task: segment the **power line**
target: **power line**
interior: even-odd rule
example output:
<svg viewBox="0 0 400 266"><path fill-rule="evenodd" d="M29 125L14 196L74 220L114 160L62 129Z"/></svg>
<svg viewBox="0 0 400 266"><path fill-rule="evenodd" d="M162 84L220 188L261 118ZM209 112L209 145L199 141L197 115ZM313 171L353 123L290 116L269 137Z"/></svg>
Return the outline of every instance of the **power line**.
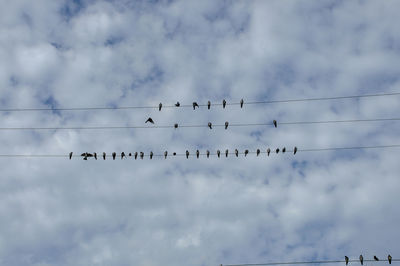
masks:
<svg viewBox="0 0 400 266"><path fill-rule="evenodd" d="M345 260L327 260L323 261L306 261L286 262L277 262L263 263L243 264L220 264L223 266L255 266L260 265L258 266L267 265L287 265L306 264L319 264L338 263L345 263ZM377 261L373 259L364 259L364 262L386 262L389 260L384 259ZM391 262L400 261L400 259L392 259ZM349 260L349 262L359 262L359 260Z"/></svg>
<svg viewBox="0 0 400 266"><path fill-rule="evenodd" d="M64 127L6 127L0 128L0 130L101 130L124 129L152 129L156 128L160 129L171 128L206 128L210 126L205 124L201 125L181 125L175 124L178 126L172 125L161 125L139 126L90 126L86 127L82 126ZM277 122L277 125L298 125L321 124L346 123L373 122L400 121L400 118L379 118L375 119L362 119L340 120L313 121L303 121L281 122ZM228 126L224 124L212 124L212 127L236 127L259 126L274 126L273 122L269 123L245 123L229 124Z"/></svg>
<svg viewBox="0 0 400 266"><path fill-rule="evenodd" d="M306 98L294 99L273 100L265 101L252 101L241 103L242 102L222 103L212 103L211 106L239 105L250 105L267 104L282 103L299 102L316 101L339 100L345 99L364 98L378 97L389 96L395 96L400 95L400 92L394 92L392 93L369 94L363 95L340 96L332 97ZM136 109L159 109L159 106L122 106L118 107L81 107L59 108L8 108L0 109L0 112L16 112L39 111L82 111L105 110L113 110ZM175 105L162 105L162 108L192 108L194 104L180 104L179 107ZM199 108L200 107L208 106L208 104L198 104Z"/></svg>

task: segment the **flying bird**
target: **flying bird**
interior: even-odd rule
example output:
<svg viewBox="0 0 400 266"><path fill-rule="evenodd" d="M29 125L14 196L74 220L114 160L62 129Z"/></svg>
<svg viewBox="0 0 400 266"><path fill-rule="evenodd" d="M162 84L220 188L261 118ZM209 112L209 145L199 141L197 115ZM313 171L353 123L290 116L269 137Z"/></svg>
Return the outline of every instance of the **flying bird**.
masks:
<svg viewBox="0 0 400 266"><path fill-rule="evenodd" d="M210 151L208 149L206 152L207 157L208 159L210 155Z"/></svg>
<svg viewBox="0 0 400 266"><path fill-rule="evenodd" d="M135 161L137 159L138 153L139 152L135 152L134 155Z"/></svg>
<svg viewBox="0 0 400 266"><path fill-rule="evenodd" d="M222 102L223 108L227 107L226 106L226 102L225 98Z"/></svg>
<svg viewBox="0 0 400 266"><path fill-rule="evenodd" d="M181 106L180 105L179 101L174 105L177 107Z"/></svg>
<svg viewBox="0 0 400 266"><path fill-rule="evenodd" d="M178 124L176 122L174 125L175 130L177 127L178 129Z"/></svg>
<svg viewBox="0 0 400 266"><path fill-rule="evenodd" d="M70 152L69 154L69 158L71 161L73 153L74 152Z"/></svg>
<svg viewBox="0 0 400 266"><path fill-rule="evenodd" d="M389 253L388 258L389 263L390 265L392 261L392 257Z"/></svg>
<svg viewBox="0 0 400 266"><path fill-rule="evenodd" d="M217 155L219 159L220 157L220 150L217 150Z"/></svg>
<svg viewBox="0 0 400 266"><path fill-rule="evenodd" d="M211 130L212 128L212 123L210 122L208 122L208 126Z"/></svg>
<svg viewBox="0 0 400 266"><path fill-rule="evenodd" d="M106 154L107 153L103 152L103 160L107 159L106 158Z"/></svg>
<svg viewBox="0 0 400 266"><path fill-rule="evenodd" d="M151 150L150 154L150 158L151 160L153 156L153 152Z"/></svg>
<svg viewBox="0 0 400 266"><path fill-rule="evenodd" d="M361 255L360 254L359 259L362 266L363 264L363 256Z"/></svg>
<svg viewBox="0 0 400 266"><path fill-rule="evenodd" d="M161 111L162 107L162 103L159 103L159 111Z"/></svg>
<svg viewBox="0 0 400 266"><path fill-rule="evenodd" d="M97 153L95 152L93 153L95 160L97 160Z"/></svg>
<svg viewBox="0 0 400 266"><path fill-rule="evenodd" d="M282 149L282 153L285 153L286 152L286 148L285 147Z"/></svg>
<svg viewBox="0 0 400 266"><path fill-rule="evenodd" d="M112 157L114 161L116 157L116 153L114 152L113 151L112 156Z"/></svg>
<svg viewBox="0 0 400 266"><path fill-rule="evenodd" d="M226 157L228 157L228 153L229 153L228 149L226 149L225 154Z"/></svg>
<svg viewBox="0 0 400 266"><path fill-rule="evenodd" d="M277 127L277 121L275 120L273 120L273 124L276 129Z"/></svg>
<svg viewBox="0 0 400 266"><path fill-rule="evenodd" d="M144 153L142 152L140 152L140 158L143 159L144 157Z"/></svg>
<svg viewBox="0 0 400 266"><path fill-rule="evenodd" d="M260 149L257 149L256 153L257 155L258 157L260 153Z"/></svg>
<svg viewBox="0 0 400 266"><path fill-rule="evenodd" d="M294 154L298 153L297 152L297 147L294 147Z"/></svg>
<svg viewBox="0 0 400 266"><path fill-rule="evenodd" d="M189 156L189 151L187 149L186 151L186 156L187 160Z"/></svg>
<svg viewBox="0 0 400 266"><path fill-rule="evenodd" d="M276 150L277 155L278 154L280 150L279 149L278 147Z"/></svg>
<svg viewBox="0 0 400 266"><path fill-rule="evenodd" d="M267 156L269 156L271 151L270 148L267 148Z"/></svg>
<svg viewBox="0 0 400 266"><path fill-rule="evenodd" d="M225 130L228 128L229 124L230 123L226 121L225 124Z"/></svg>
<svg viewBox="0 0 400 266"><path fill-rule="evenodd" d="M198 106L197 102L193 102L193 109L194 111L197 106L199 109L199 104Z"/></svg>
<svg viewBox="0 0 400 266"><path fill-rule="evenodd" d="M348 256L345 256L345 262L347 266L348 264L349 260Z"/></svg>
<svg viewBox="0 0 400 266"><path fill-rule="evenodd" d="M199 158L199 155L200 153L198 149L196 152L196 157Z"/></svg>
<svg viewBox="0 0 400 266"><path fill-rule="evenodd" d="M152 118L150 117L146 120L145 124L146 123L151 122L149 123L154 124L154 122Z"/></svg>
<svg viewBox="0 0 400 266"><path fill-rule="evenodd" d="M246 148L244 155L245 153L245 158L249 152Z"/></svg>
<svg viewBox="0 0 400 266"><path fill-rule="evenodd" d="M236 157L238 157L238 153L239 153L237 149L235 149L235 153Z"/></svg>
<svg viewBox="0 0 400 266"><path fill-rule="evenodd" d="M168 152L166 150L164 153L164 158L167 159Z"/></svg>
<svg viewBox="0 0 400 266"><path fill-rule="evenodd" d="M379 260L376 255L375 257L374 255L374 259L375 261L379 261Z"/></svg>
<svg viewBox="0 0 400 266"><path fill-rule="evenodd" d="M244 100L242 98L240 101L240 107L243 108Z"/></svg>
<svg viewBox="0 0 400 266"><path fill-rule="evenodd" d="M208 107L208 108L209 110L211 106L211 102L209 100L207 105Z"/></svg>
<svg viewBox="0 0 400 266"><path fill-rule="evenodd" d="M124 152L121 152L121 160L125 157L126 159L126 156Z"/></svg>

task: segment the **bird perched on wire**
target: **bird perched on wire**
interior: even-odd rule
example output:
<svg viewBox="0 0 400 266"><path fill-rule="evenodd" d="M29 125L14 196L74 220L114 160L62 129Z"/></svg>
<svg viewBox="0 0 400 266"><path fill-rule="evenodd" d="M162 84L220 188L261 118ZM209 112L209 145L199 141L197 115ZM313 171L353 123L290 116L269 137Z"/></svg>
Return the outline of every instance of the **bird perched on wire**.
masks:
<svg viewBox="0 0 400 266"><path fill-rule="evenodd" d="M282 149L282 153L285 153L286 152L286 148L285 147Z"/></svg>
<svg viewBox="0 0 400 266"><path fill-rule="evenodd" d="M161 111L162 107L162 103L159 103L159 111Z"/></svg>
<svg viewBox="0 0 400 266"><path fill-rule="evenodd" d="M84 157L83 160L87 160L88 156L89 158L89 153L85 152L86 153L82 153L81 156Z"/></svg>
<svg viewBox="0 0 400 266"><path fill-rule="evenodd" d="M168 151L165 151L164 154L164 158L167 159Z"/></svg>
<svg viewBox="0 0 400 266"><path fill-rule="evenodd" d="M375 261L379 261L379 260L376 255L375 257L374 255L374 259Z"/></svg>
<svg viewBox="0 0 400 266"><path fill-rule="evenodd" d="M389 253L388 257L388 261L390 265L392 261L392 257Z"/></svg>
<svg viewBox="0 0 400 266"><path fill-rule="evenodd" d="M245 158L249 152L246 148L244 155L245 153Z"/></svg>
<svg viewBox="0 0 400 266"><path fill-rule="evenodd" d="M189 151L187 149L186 151L186 156L187 160L189 156Z"/></svg>
<svg viewBox="0 0 400 266"><path fill-rule="evenodd" d="M220 157L220 150L217 150L217 155L219 159Z"/></svg>
<svg viewBox="0 0 400 266"><path fill-rule="evenodd" d="M256 154L258 157L260 153L260 149L257 149Z"/></svg>
<svg viewBox="0 0 400 266"><path fill-rule="evenodd" d="M348 264L349 260L348 256L345 256L345 262L347 266Z"/></svg>
<svg viewBox="0 0 400 266"><path fill-rule="evenodd" d="M126 158L126 156L124 152L121 152L121 160L125 158Z"/></svg>
<svg viewBox="0 0 400 266"><path fill-rule="evenodd" d="M224 98L222 102L223 108L227 107L226 106L226 100Z"/></svg>
<svg viewBox="0 0 400 266"><path fill-rule="evenodd" d="M208 159L210 155L210 151L208 150L207 149L206 154L206 155Z"/></svg>
<svg viewBox="0 0 400 266"><path fill-rule="evenodd" d="M238 151L239 150L235 149L235 154L237 158L239 153Z"/></svg>
<svg viewBox="0 0 400 266"><path fill-rule="evenodd" d="M361 255L360 254L359 259L362 266L363 264L363 256Z"/></svg>
<svg viewBox="0 0 400 266"><path fill-rule="evenodd" d="M135 160L136 160L138 156L138 152L135 152L134 155Z"/></svg>
<svg viewBox="0 0 400 266"><path fill-rule="evenodd" d="M97 153L95 152L93 153L95 160L97 160Z"/></svg>
<svg viewBox="0 0 400 266"><path fill-rule="evenodd" d="M106 158L106 154L107 153L103 152L103 160L107 159Z"/></svg>
<svg viewBox="0 0 400 266"><path fill-rule="evenodd" d="M225 130L228 128L229 124L230 123L226 121L225 124Z"/></svg>
<svg viewBox="0 0 400 266"><path fill-rule="evenodd" d="M277 127L277 121L275 120L273 120L273 124L276 129Z"/></svg>
<svg viewBox="0 0 400 266"><path fill-rule="evenodd" d="M70 152L69 154L69 158L71 161L73 153L74 152Z"/></svg>
<svg viewBox="0 0 400 266"><path fill-rule="evenodd" d="M207 104L208 109L210 109L211 105L211 102L209 100Z"/></svg>
<svg viewBox="0 0 400 266"><path fill-rule="evenodd" d="M153 152L151 150L150 155L150 159L154 158L153 157Z"/></svg>
<svg viewBox="0 0 400 266"><path fill-rule="evenodd" d="M267 148L267 156L269 156L271 151L270 148Z"/></svg>
<svg viewBox="0 0 400 266"><path fill-rule="evenodd" d="M225 154L226 157L228 157L228 153L229 153L228 149L226 149Z"/></svg>
<svg viewBox="0 0 400 266"><path fill-rule="evenodd" d="M174 125L175 130L176 129L178 128L178 124L176 122Z"/></svg>
<svg viewBox="0 0 400 266"><path fill-rule="evenodd" d="M297 147L295 145L293 153L296 154L297 152Z"/></svg>
<svg viewBox="0 0 400 266"><path fill-rule="evenodd" d="M116 157L116 153L114 152L113 151L112 156L112 157L114 161Z"/></svg>
<svg viewBox="0 0 400 266"><path fill-rule="evenodd" d="M142 152L140 152L140 158L143 159L144 157L144 153Z"/></svg>
<svg viewBox="0 0 400 266"><path fill-rule="evenodd" d="M280 149L278 147L276 150L277 155L279 153Z"/></svg>
<svg viewBox="0 0 400 266"><path fill-rule="evenodd" d="M211 130L212 128L212 123L210 122L208 122L208 126Z"/></svg>
<svg viewBox="0 0 400 266"><path fill-rule="evenodd" d="M193 102L192 106L193 104L193 109L194 111L197 106L199 109L199 106L197 102Z"/></svg>
<svg viewBox="0 0 400 266"><path fill-rule="evenodd" d="M199 158L199 155L200 153L198 149L196 152L196 157Z"/></svg>
<svg viewBox="0 0 400 266"><path fill-rule="evenodd" d="M242 98L240 101L240 107L243 108L244 100Z"/></svg>
<svg viewBox="0 0 400 266"><path fill-rule="evenodd" d="M179 100L175 105L176 107L180 107L180 105Z"/></svg>
<svg viewBox="0 0 400 266"><path fill-rule="evenodd" d="M146 123L151 122L149 123L154 124L154 122L152 118L150 117L146 120L145 124Z"/></svg>

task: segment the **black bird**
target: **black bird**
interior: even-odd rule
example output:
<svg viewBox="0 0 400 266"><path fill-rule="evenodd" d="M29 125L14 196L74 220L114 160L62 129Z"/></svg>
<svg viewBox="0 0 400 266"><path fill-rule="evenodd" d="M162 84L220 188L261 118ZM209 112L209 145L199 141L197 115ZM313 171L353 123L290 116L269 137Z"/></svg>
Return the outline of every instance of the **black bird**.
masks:
<svg viewBox="0 0 400 266"><path fill-rule="evenodd" d="M242 98L240 102L240 107L243 108L244 100Z"/></svg>
<svg viewBox="0 0 400 266"><path fill-rule="evenodd" d="M132 155L132 153L129 153L128 156L131 157Z"/></svg>
<svg viewBox="0 0 400 266"><path fill-rule="evenodd" d="M150 158L151 160L153 156L153 152L151 150L150 154Z"/></svg>
<svg viewBox="0 0 400 266"><path fill-rule="evenodd" d="M279 152L279 148L277 148L276 151L277 155Z"/></svg>
<svg viewBox="0 0 400 266"><path fill-rule="evenodd" d="M97 153L95 152L93 153L95 160L97 160Z"/></svg>
<svg viewBox="0 0 400 266"><path fill-rule="evenodd" d="M210 151L208 149L206 152L207 157L208 159L210 155Z"/></svg>
<svg viewBox="0 0 400 266"><path fill-rule="evenodd" d="M260 153L260 149L257 149L256 153L257 155L258 157Z"/></svg>
<svg viewBox="0 0 400 266"><path fill-rule="evenodd" d="M69 158L71 161L73 153L74 152L70 152L69 154Z"/></svg>
<svg viewBox="0 0 400 266"><path fill-rule="evenodd" d="M273 124L276 129L277 127L277 121L275 120L273 120Z"/></svg>
<svg viewBox="0 0 400 266"><path fill-rule="evenodd" d="M224 109L226 106L226 101L225 98L222 102L223 106Z"/></svg>
<svg viewBox="0 0 400 266"><path fill-rule="evenodd" d="M375 256L374 255L374 260L377 261L379 261L379 259Z"/></svg>
<svg viewBox="0 0 400 266"><path fill-rule="evenodd" d="M137 159L138 153L139 152L135 152L134 155L135 161Z"/></svg>
<svg viewBox="0 0 400 266"><path fill-rule="evenodd" d="M267 156L269 156L271 151L270 148L267 148Z"/></svg>
<svg viewBox="0 0 400 266"><path fill-rule="evenodd" d="M181 106L180 105L180 103L178 102L174 105L177 107Z"/></svg>
<svg viewBox="0 0 400 266"><path fill-rule="evenodd" d="M226 157L228 157L228 154L229 152L227 148L225 152Z"/></svg>
<svg viewBox="0 0 400 266"><path fill-rule="evenodd" d="M144 153L142 152L140 152L140 158L143 159L144 157Z"/></svg>
<svg viewBox="0 0 400 266"><path fill-rule="evenodd" d="M124 152L121 152L121 160L125 157L126 159L126 156Z"/></svg>
<svg viewBox="0 0 400 266"><path fill-rule="evenodd" d="M194 111L197 106L199 109L199 104L198 106L197 102L193 102L193 109Z"/></svg>
<svg viewBox="0 0 400 266"><path fill-rule="evenodd" d="M392 257L389 253L388 258L389 263L390 265L392 261Z"/></svg>
<svg viewBox="0 0 400 266"><path fill-rule="evenodd" d="M217 155L219 159L220 157L220 150L217 150Z"/></svg>
<svg viewBox="0 0 400 266"><path fill-rule="evenodd" d="M237 149L235 149L235 153L236 157L238 157L238 153L239 153Z"/></svg>
<svg viewBox="0 0 400 266"><path fill-rule="evenodd" d="M244 155L245 153L245 158L249 152L246 148Z"/></svg>
<svg viewBox="0 0 400 266"><path fill-rule="evenodd" d="M298 153L297 152L297 147L294 147L294 154Z"/></svg>
<svg viewBox="0 0 400 266"><path fill-rule="evenodd" d="M166 150L164 153L164 158L167 159L168 152Z"/></svg>
<svg viewBox="0 0 400 266"><path fill-rule="evenodd" d="M162 107L162 103L159 103L159 111L161 111Z"/></svg>
<svg viewBox="0 0 400 266"><path fill-rule="evenodd" d="M286 148L285 147L282 149L282 153L285 153L286 152Z"/></svg>
<svg viewBox="0 0 400 266"><path fill-rule="evenodd" d="M189 151L187 149L186 151L186 156L187 160L189 156Z"/></svg>
<svg viewBox="0 0 400 266"><path fill-rule="evenodd" d="M198 149L196 152L196 157L199 158L199 155L200 153Z"/></svg>
<svg viewBox="0 0 400 266"><path fill-rule="evenodd" d="M229 124L229 122L225 122L225 130L228 128Z"/></svg>
<svg viewBox="0 0 400 266"><path fill-rule="evenodd" d="M210 122L208 122L208 126L211 130L212 128L212 123Z"/></svg>
<svg viewBox="0 0 400 266"><path fill-rule="evenodd" d="M86 154L88 153L83 153L80 155L84 157L83 160L87 160L88 155Z"/></svg>
<svg viewBox="0 0 400 266"><path fill-rule="evenodd" d="M178 129L178 124L176 122L174 125L175 130L177 127Z"/></svg>
<svg viewBox="0 0 400 266"><path fill-rule="evenodd" d="M359 259L362 266L363 264L363 256L361 255L360 254Z"/></svg>
<svg viewBox="0 0 400 266"><path fill-rule="evenodd" d="M207 105L208 107L208 108L209 110L211 106L211 102L209 100Z"/></svg>
<svg viewBox="0 0 400 266"><path fill-rule="evenodd" d="M150 116L146 121L145 123L151 122L150 123L154 124L154 122L152 118Z"/></svg>
<svg viewBox="0 0 400 266"><path fill-rule="evenodd" d="M176 156L176 152L173 152L173 156Z"/></svg>
<svg viewBox="0 0 400 266"><path fill-rule="evenodd" d="M114 152L113 151L112 156L112 157L114 161L116 157L116 153Z"/></svg>
<svg viewBox="0 0 400 266"><path fill-rule="evenodd" d="M103 160L107 159L106 158L106 154L107 153L103 152Z"/></svg>
<svg viewBox="0 0 400 266"><path fill-rule="evenodd" d="M345 262L347 266L348 264L349 260L348 256L345 256Z"/></svg>

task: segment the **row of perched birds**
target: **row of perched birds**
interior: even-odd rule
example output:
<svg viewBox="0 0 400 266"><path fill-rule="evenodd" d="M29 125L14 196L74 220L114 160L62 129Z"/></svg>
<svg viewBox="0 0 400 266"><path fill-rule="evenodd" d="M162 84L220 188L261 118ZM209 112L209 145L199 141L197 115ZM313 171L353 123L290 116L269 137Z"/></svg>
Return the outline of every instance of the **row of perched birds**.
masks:
<svg viewBox="0 0 400 266"><path fill-rule="evenodd" d="M359 260L361 264L362 266L364 262L364 259L362 255L359 256ZM389 263L390 265L392 261L392 256L389 254L387 258L389 259L387 259ZM349 262L349 257L347 256L345 256L345 262L347 266ZM376 256L374 256L374 260L377 261L379 261L379 258Z"/></svg>
<svg viewBox="0 0 400 266"><path fill-rule="evenodd" d="M138 158L143 159L145 155L144 152L140 152L130 153L126 154L125 152L120 152L120 158L122 159L133 156L135 160ZM86 152L80 155L84 160L88 160L88 158L93 157L96 161L98 157L96 152L92 153ZM195 154L197 158L201 155L206 155L208 159L211 154L208 149L205 154L201 154L197 149ZM286 147L281 148L283 149L276 148L274 153L278 154L279 152L286 153ZM163 156L161 155L156 155L151 151L149 154L149 158L151 159L155 156ZM273 151L268 147L265 153L269 156ZM114 152L111 155L114 161L116 158L118 153ZM235 148L234 153L237 158L239 155L239 150ZM221 150L217 150L216 154L219 159L221 155ZM107 154L103 151L102 156L103 160L106 160ZM185 155L188 160L190 152L186 149ZM230 152L227 148L224 153L227 158ZM257 149L255 153L258 157L261 153L261 150ZM165 151L163 155L166 160L169 152L168 151ZM246 149L243 153L246 157L250 152ZM69 159L71 160L73 156L73 152L69 152ZM294 147L293 154L297 153L298 149L297 147ZM171 154L176 157L177 153L175 152Z"/></svg>
<svg viewBox="0 0 400 266"><path fill-rule="evenodd" d="M145 121L145 123L149 123L154 124L154 120L150 117ZM228 130L229 123L227 120L224 125L226 130L227 128ZM272 124L273 124L276 129L277 127L277 121L275 120L273 120ZM210 122L208 122L207 126L211 129L212 129L213 124ZM174 126L174 128L178 128L179 127L178 123L175 123Z"/></svg>
<svg viewBox="0 0 400 266"><path fill-rule="evenodd" d="M200 107L198 103L197 102L193 102L192 105L193 106L193 110L195 110L195 109ZM222 104L223 108L225 108L227 104L227 101L224 99L223 98ZM242 98L240 101L240 107L243 108L244 102L244 101ZM162 102L161 104L160 102L158 107L159 111L161 111L163 106ZM208 101L207 106L208 110L209 109L211 108L211 103L212 102ZM175 105L175 107L179 107L181 106L180 102L177 102Z"/></svg>

